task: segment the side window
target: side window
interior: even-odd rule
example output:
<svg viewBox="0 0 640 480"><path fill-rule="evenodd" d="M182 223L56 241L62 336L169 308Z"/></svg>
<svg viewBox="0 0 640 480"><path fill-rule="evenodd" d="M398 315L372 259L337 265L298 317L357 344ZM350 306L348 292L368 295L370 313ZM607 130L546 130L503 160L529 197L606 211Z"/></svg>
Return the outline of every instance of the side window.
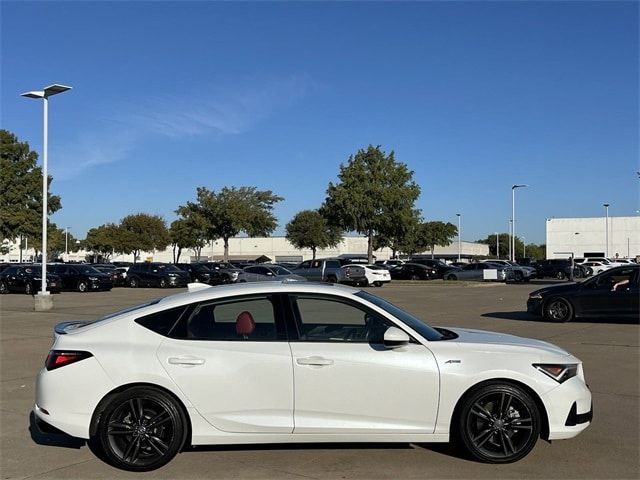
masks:
<svg viewBox="0 0 640 480"><path fill-rule="evenodd" d="M326 268L340 268L340 263L341 262L333 260L335 261L327 261L326 264Z"/></svg>
<svg viewBox="0 0 640 480"><path fill-rule="evenodd" d="M161 335L165 336L169 335L173 327L183 314L187 306L182 306L171 309L165 310L152 314L141 317L135 319L135 322L144 327Z"/></svg>
<svg viewBox="0 0 640 480"><path fill-rule="evenodd" d="M307 269L310 268L311 264L311 261L303 261L299 266L299 268L303 268Z"/></svg>
<svg viewBox="0 0 640 480"><path fill-rule="evenodd" d="M318 260L315 260L311 262L310 268L321 268L322 262Z"/></svg>
<svg viewBox="0 0 640 480"><path fill-rule="evenodd" d="M370 313L354 305L331 299L298 296L295 300L299 318L298 327L301 341L314 342L342 342L365 343L382 343L386 329L392 325L392 323L374 313Z"/></svg>
<svg viewBox="0 0 640 480"><path fill-rule="evenodd" d="M204 303L197 306L187 323L187 338L196 340L239 341L274 341L279 339L275 319L274 305L271 299L266 297L253 298L221 303Z"/></svg>
<svg viewBox="0 0 640 480"><path fill-rule="evenodd" d="M255 274L259 273L258 268L259 267L248 267L243 270L247 273Z"/></svg>

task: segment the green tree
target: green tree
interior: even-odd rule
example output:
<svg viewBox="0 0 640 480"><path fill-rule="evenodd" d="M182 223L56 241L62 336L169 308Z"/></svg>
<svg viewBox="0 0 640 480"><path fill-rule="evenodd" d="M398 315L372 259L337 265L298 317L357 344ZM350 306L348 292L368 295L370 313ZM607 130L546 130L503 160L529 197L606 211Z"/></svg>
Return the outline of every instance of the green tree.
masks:
<svg viewBox="0 0 640 480"><path fill-rule="evenodd" d="M86 237L82 244L86 250L93 252L95 260L99 255L107 259L115 252L122 253L126 253L121 240L122 233L118 225L112 223L108 223L95 228L90 229L87 233Z"/></svg>
<svg viewBox="0 0 640 480"><path fill-rule="evenodd" d="M368 261L373 262L374 235L389 238L395 237L391 227L394 223L410 216L421 189L413 180L413 172L403 163L395 161L394 151L387 155L380 147L370 145L366 150L361 149L354 155L350 156L347 163L340 166L339 183L329 183L326 200L321 210L331 223L347 231L356 231L368 237Z"/></svg>
<svg viewBox="0 0 640 480"><path fill-rule="evenodd" d="M458 233L457 228L454 224L447 222L447 223L440 221L432 221L421 224L418 233L418 245L425 245L430 251L433 259L435 246L447 246L451 244L453 239Z"/></svg>
<svg viewBox="0 0 640 480"><path fill-rule="evenodd" d="M392 217L387 217L391 220L390 224L382 229L382 233L378 233L374 236L373 249L376 250L389 247L392 251L392 258L396 258L399 251L406 252L405 248L413 249L416 231L420 223L420 210L413 209L400 212L394 222Z"/></svg>
<svg viewBox="0 0 640 480"><path fill-rule="evenodd" d="M177 213L186 216L196 213L205 219L207 236L211 241L222 237L224 244L224 259L228 262L228 240L244 231L249 237L265 236L274 231L278 223L272 212L274 204L284 199L274 194L271 190L261 191L254 187L224 187L218 193L209 190L205 187L198 187L197 192L197 203L189 202L184 206L178 208Z"/></svg>
<svg viewBox="0 0 640 480"><path fill-rule="evenodd" d="M75 243L76 240L70 232L66 238L65 233L65 229L57 227L55 223L49 221L47 231L47 255L49 260L54 260L60 257L61 254L65 252L67 237L68 239L69 251L73 251L77 250ZM29 247L34 248L37 257L42 250L42 245L41 236L37 235L33 237Z"/></svg>
<svg viewBox="0 0 640 480"><path fill-rule="evenodd" d="M119 228L119 247L123 253L133 253L135 263L141 251L152 251L155 249L161 250L166 248L170 243L170 238L165 222L160 216L141 213L125 216L121 221Z"/></svg>
<svg viewBox="0 0 640 480"><path fill-rule="evenodd" d="M509 233L498 233L499 245L499 258L509 259L510 245L510 237ZM492 234L483 239L477 240L477 243L480 243L489 245L489 252L490 256L495 257L497 256L496 251L496 234ZM521 239L516 236L515 243L516 257L521 257L523 250L523 243ZM529 248L527 245L527 251Z"/></svg>
<svg viewBox="0 0 640 480"><path fill-rule="evenodd" d="M312 251L313 260L316 256L316 249L321 248L336 247L340 242L342 238L342 230L338 227L329 224L326 218L317 210L304 210L297 213L291 221L286 226L286 237L293 246L299 249L310 248Z"/></svg>
<svg viewBox="0 0 640 480"><path fill-rule="evenodd" d="M42 170L37 164L38 153L30 150L28 143L18 141L17 137L9 131L0 129L0 238L13 240L19 237L27 237L33 241L42 235ZM61 197L48 193L48 213L52 214L61 208ZM49 187L53 177L48 176Z"/></svg>
<svg viewBox="0 0 640 480"><path fill-rule="evenodd" d="M196 257L200 259L201 250L207 244L206 227L206 222L200 215L192 212L189 216L177 219L171 223L169 230L169 234L173 251L173 259L174 263L178 263L180 258L181 253L184 248L192 249Z"/></svg>

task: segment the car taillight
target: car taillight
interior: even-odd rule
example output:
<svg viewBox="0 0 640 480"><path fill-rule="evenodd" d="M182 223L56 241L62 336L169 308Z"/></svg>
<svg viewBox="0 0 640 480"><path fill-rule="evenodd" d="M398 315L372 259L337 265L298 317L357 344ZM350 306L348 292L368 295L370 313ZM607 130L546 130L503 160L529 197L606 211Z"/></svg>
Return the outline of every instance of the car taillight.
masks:
<svg viewBox="0 0 640 480"><path fill-rule="evenodd" d="M93 356L90 352L82 351L73 351L51 350L48 355L45 364L45 366L48 371L62 367L79 361Z"/></svg>

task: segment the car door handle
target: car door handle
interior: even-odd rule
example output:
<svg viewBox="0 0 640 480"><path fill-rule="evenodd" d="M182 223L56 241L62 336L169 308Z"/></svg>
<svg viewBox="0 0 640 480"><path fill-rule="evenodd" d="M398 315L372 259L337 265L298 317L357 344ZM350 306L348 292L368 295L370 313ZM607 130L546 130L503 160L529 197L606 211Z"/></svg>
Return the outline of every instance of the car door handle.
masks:
<svg viewBox="0 0 640 480"><path fill-rule="evenodd" d="M201 358L193 357L188 357L172 357L168 358L168 363L173 365L190 366L202 365L205 363L205 359Z"/></svg>
<svg viewBox="0 0 640 480"><path fill-rule="evenodd" d="M310 357L300 358L296 359L297 364L301 365L320 366L326 366L334 364L333 360L321 357L315 356Z"/></svg>

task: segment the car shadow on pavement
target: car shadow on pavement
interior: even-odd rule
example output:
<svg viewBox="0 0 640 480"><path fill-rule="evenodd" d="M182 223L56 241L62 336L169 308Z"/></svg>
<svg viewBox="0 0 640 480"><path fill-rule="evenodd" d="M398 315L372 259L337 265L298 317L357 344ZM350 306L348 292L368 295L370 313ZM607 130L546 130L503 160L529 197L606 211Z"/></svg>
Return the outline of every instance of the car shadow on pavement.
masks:
<svg viewBox="0 0 640 480"><path fill-rule="evenodd" d="M513 311L509 312L494 312L484 313L480 315L483 317L502 319L510 320L531 321L545 321L538 317L525 311Z"/></svg>
<svg viewBox="0 0 640 480"><path fill-rule="evenodd" d="M40 422L36 419L35 414L31 411L29 419L29 429L32 440L39 445L79 449L87 444L86 440L81 438L73 437L61 431L50 425Z"/></svg>
<svg viewBox="0 0 640 480"><path fill-rule="evenodd" d="M490 312L481 314L482 317L521 321L532 321L555 324L556 322L545 319L529 313L525 311L513 311L511 312ZM637 318L622 318L611 317L607 318L574 318L569 322L574 324L585 323L619 324L637 324L640 320Z"/></svg>

